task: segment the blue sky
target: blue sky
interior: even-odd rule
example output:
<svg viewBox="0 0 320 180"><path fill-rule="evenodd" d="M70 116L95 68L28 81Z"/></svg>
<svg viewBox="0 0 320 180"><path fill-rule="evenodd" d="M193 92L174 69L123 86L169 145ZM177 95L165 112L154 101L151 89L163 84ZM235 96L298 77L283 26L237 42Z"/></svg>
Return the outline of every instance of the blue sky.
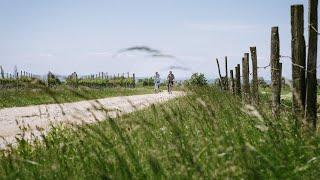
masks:
<svg viewBox="0 0 320 180"><path fill-rule="evenodd" d="M248 52L250 46L257 46L259 66L263 66L269 64L271 26L280 26L281 55L290 55L290 5L297 3L302 4L307 8L307 0L169 0L84 0L30 0L26 1L12 0L0 0L0 64L8 71L12 71L15 64L21 69L39 74L44 74L50 71L61 74L68 74L75 71L81 74L85 74L102 71L111 73L134 72L139 76L151 76L157 70L163 77L170 66L183 66L191 71L173 70L178 77L188 77L193 72L202 72L209 78L216 78L217 72L215 58L220 58L221 62L224 56L228 56L230 68L241 62L242 53ZM144 53L126 53L113 57L118 50L136 45L141 46L148 46L176 56L178 60L162 58L152 58ZM284 71L285 76L290 77L291 67L285 60ZM269 79L269 70L261 70L259 75Z"/></svg>

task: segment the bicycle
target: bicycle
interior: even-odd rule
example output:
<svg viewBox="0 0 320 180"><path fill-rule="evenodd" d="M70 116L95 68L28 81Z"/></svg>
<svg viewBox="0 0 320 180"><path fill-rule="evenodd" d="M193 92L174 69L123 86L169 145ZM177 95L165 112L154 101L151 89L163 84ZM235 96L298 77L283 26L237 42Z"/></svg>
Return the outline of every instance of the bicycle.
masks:
<svg viewBox="0 0 320 180"><path fill-rule="evenodd" d="M168 82L168 93L171 94L172 94L172 91L174 83L172 80L172 82Z"/></svg>

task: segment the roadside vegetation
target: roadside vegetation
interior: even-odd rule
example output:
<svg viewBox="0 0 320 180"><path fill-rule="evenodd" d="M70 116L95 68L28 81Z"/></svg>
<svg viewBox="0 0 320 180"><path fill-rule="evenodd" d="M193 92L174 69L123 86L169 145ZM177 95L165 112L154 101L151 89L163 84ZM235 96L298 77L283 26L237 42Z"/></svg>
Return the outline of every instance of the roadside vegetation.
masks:
<svg viewBox="0 0 320 180"><path fill-rule="evenodd" d="M31 145L23 139L19 140L16 148L10 148L3 150L0 159L0 176L4 178L17 179L88 179L93 177L99 179L176 179L196 179L203 178L210 179L214 178L221 179L227 178L260 179L315 179L320 176L319 168L320 148L318 144L320 138L319 134L309 137L302 136L296 128L290 112L284 108L280 119L276 120L271 118L270 105L267 97L262 97L261 104L258 108L243 105L240 99L213 87L205 87L187 90L189 95L163 104L153 106L147 109L123 116L116 119L110 119L95 124L72 128L62 125L53 129L47 136L43 136L43 140L34 140Z"/></svg>
<svg viewBox="0 0 320 180"><path fill-rule="evenodd" d="M110 97L149 94L154 92L154 80L151 78L140 79L135 83L132 78L116 77L112 79L98 78L93 77L76 80L71 76L64 82L62 82L51 73L49 73L47 83L41 80L35 78L21 77L19 79L7 78L0 79L0 108L17 107L32 105L60 103L72 102ZM174 86L174 90L177 91L182 90L182 83L179 82ZM163 92L167 90L166 86L167 82L163 82L160 87L161 91Z"/></svg>
<svg viewBox="0 0 320 180"><path fill-rule="evenodd" d="M96 99L109 97L124 96L144 94L149 94L153 92L151 88L104 88L98 89L82 87L76 88L71 88L67 86L60 85L54 88L48 88L45 86L41 86L37 88L12 89L4 89L0 90L0 108L15 107L44 104L61 103L72 102L86 100Z"/></svg>

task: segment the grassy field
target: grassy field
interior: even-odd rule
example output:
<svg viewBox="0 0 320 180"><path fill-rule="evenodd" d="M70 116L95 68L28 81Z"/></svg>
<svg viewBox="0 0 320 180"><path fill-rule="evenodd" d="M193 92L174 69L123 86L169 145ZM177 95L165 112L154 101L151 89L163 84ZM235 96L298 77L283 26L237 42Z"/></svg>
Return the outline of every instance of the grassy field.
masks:
<svg viewBox="0 0 320 180"><path fill-rule="evenodd" d="M57 88L50 89L43 87L35 89L24 89L18 90L14 89L0 90L0 108L25 106L30 105L46 104L57 103L72 102L91 99L103 98L107 97L124 96L132 95L145 94L151 93L154 91L150 88L136 88L132 89L124 88L116 88L96 89L82 88L72 89L65 86L60 86Z"/></svg>
<svg viewBox="0 0 320 180"><path fill-rule="evenodd" d="M258 109L248 106L243 106L239 99L211 88L193 91L188 96L127 115L117 119L111 119L92 125L70 128L63 126L55 128L43 141L33 141L33 147L23 140L19 141L18 148L3 150L0 156L0 177L12 179L118 179L223 179L227 178L248 179L317 179L320 175L320 134L310 137L301 136L297 129L290 113L282 110L282 119L272 120L266 99Z"/></svg>

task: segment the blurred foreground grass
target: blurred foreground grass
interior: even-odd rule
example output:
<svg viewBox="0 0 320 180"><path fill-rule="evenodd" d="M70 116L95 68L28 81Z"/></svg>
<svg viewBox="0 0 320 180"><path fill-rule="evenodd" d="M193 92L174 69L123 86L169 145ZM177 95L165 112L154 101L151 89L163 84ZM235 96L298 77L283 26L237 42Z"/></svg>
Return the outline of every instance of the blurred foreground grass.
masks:
<svg viewBox="0 0 320 180"><path fill-rule="evenodd" d="M206 88L198 90L190 90L190 95L115 119L111 119L95 124L72 128L65 126L56 127L41 141L34 140L32 147L24 140L19 140L18 148L10 148L3 150L0 159L0 177L11 179L147 179L224 179L228 178L247 179L317 179L320 175L320 138L319 133L312 137L304 137L298 132L291 114L284 110L280 119L276 120L271 119L267 101L262 97L264 103L257 109L242 104L238 99L226 93L222 93L212 88Z"/></svg>

